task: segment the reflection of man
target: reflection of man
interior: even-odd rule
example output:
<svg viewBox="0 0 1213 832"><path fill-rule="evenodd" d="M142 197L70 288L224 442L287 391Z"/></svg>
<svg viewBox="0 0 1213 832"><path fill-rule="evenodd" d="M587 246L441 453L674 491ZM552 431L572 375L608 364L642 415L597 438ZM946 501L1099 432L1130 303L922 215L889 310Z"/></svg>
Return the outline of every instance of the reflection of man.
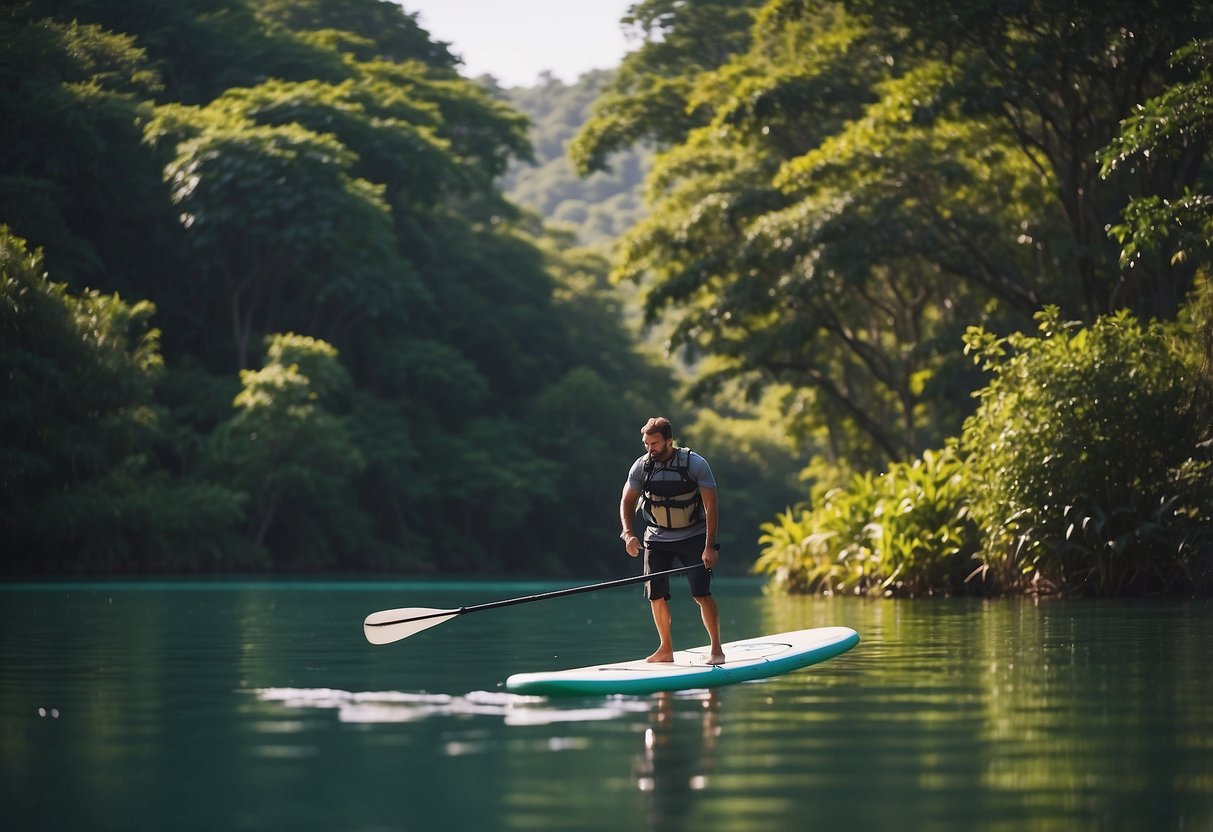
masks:
<svg viewBox="0 0 1213 832"><path fill-rule="evenodd" d="M676 557L684 567L701 561L705 569L686 573L693 598L700 608L702 620L711 642L708 664L716 665L725 663L720 637L718 607L710 591L711 571L718 561L716 484L707 460L689 449L674 447L672 424L665 417L654 417L641 430L646 453L636 460L629 471L620 502L620 516L627 553L632 557L638 556L642 544L631 529L638 503L647 525L644 542L646 573L669 571ZM647 582L647 594L660 641L658 649L646 659L650 662L672 662L674 651L671 634L669 577L659 577Z"/></svg>
<svg viewBox="0 0 1213 832"><path fill-rule="evenodd" d="M681 828L677 822L695 803L694 793L706 787L710 769L714 767L714 754L716 739L719 734L718 719L719 703L715 694L710 691L701 698L678 697L668 693L656 694L649 727L646 731L644 753L638 757L635 770L638 788L649 796L649 822L652 829ZM679 722L692 728L678 731ZM689 708L699 709L700 713L692 713ZM682 709L681 720L677 712Z"/></svg>

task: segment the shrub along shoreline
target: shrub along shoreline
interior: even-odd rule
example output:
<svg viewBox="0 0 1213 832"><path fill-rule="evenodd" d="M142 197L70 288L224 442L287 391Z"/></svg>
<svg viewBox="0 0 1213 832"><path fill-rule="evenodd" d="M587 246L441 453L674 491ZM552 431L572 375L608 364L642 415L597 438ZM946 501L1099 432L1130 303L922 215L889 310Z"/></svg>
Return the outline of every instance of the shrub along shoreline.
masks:
<svg viewBox="0 0 1213 832"><path fill-rule="evenodd" d="M975 395L979 403L959 437L913 461L892 464L884 474L821 475L809 501L764 525L756 572L772 576L775 587L792 592L897 596L1050 593L1089 596L1206 596L1213 587L1213 386L1198 334L1212 294L1207 284L1177 322L1143 324L1127 313L1101 317L1088 327L1062 321L1055 307L1037 314L1039 332L1001 338L976 327L968 331L965 349L992 377Z"/></svg>

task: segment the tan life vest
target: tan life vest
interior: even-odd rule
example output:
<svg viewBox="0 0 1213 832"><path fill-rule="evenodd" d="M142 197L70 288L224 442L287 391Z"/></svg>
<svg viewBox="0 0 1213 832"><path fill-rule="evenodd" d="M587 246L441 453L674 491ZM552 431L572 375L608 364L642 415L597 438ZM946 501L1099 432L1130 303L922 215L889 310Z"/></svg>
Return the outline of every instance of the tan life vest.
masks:
<svg viewBox="0 0 1213 832"><path fill-rule="evenodd" d="M689 477L690 448L677 448L672 458L660 468L652 458L645 461L644 468L645 479L639 505L642 516L649 525L672 529L686 528L703 519L704 513L702 497L698 485ZM657 471L666 471L678 474L677 478L669 477L660 479L654 478Z"/></svg>

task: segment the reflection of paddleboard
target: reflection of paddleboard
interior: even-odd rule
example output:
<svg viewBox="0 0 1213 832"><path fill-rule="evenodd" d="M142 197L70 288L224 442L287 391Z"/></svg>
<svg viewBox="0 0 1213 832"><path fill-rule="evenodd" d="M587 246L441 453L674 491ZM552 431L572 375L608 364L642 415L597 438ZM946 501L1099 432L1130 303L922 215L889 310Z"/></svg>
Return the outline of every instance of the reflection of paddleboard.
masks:
<svg viewBox="0 0 1213 832"><path fill-rule="evenodd" d="M676 652L673 663L648 663L642 659L559 671L515 674L506 679L506 689L519 693L551 695L568 694L637 694L714 687L779 675L823 661L849 650L860 641L858 632L846 627L826 627L782 633L723 644L727 663L715 666L705 664L711 650L707 646Z"/></svg>

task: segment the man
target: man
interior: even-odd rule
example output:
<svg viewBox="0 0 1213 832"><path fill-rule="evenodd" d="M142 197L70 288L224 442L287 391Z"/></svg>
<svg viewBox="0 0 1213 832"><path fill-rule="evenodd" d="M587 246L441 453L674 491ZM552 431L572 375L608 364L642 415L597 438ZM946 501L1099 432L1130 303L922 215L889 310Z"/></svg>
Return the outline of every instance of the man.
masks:
<svg viewBox="0 0 1213 832"><path fill-rule="evenodd" d="M718 561L716 485L707 460L686 448L675 448L671 422L663 417L653 417L641 429L646 452L632 464L624 487L620 503L621 536L630 557L638 557L642 542L633 532L633 519L639 505L647 525L644 535L645 574L670 570L676 557L683 566L701 561L705 568L686 573L693 598L700 608L702 620L711 642L708 664L724 664L725 658L720 641L718 608L710 590L711 571ZM650 662L673 662L669 576L649 580L646 592L660 640L657 650L646 659Z"/></svg>

